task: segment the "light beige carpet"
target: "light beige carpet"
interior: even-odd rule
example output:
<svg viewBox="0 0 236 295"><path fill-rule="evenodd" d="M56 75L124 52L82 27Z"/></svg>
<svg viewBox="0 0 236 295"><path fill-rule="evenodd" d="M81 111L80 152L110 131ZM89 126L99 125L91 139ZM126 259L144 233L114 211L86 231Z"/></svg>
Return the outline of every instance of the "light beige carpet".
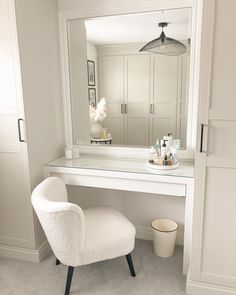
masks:
<svg viewBox="0 0 236 295"><path fill-rule="evenodd" d="M74 274L71 289L71 295L86 295L90 294L97 295L178 295L185 295L185 282L186 278L182 274L182 257L183 247L176 247L174 256L170 258L159 258L153 253L152 242L141 240L137 240L135 249L132 255L137 276L135 278L131 277L125 257L123 257L76 268ZM64 290L67 270L67 267L63 265L55 266L55 258L53 255L48 255L40 264L21 261L12 259L0 258L0 295L57 295L64 294Z"/></svg>

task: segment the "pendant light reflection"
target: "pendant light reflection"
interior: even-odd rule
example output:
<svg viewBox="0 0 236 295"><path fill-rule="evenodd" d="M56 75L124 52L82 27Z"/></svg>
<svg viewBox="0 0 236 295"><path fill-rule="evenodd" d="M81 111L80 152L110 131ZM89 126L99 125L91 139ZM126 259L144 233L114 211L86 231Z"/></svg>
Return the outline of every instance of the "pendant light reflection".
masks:
<svg viewBox="0 0 236 295"><path fill-rule="evenodd" d="M166 37L166 36L163 30L164 27L167 27L168 23L164 22L158 24L158 26L162 28L162 31L159 37L159 38L152 40L139 50L140 52L145 51L166 55L172 56L176 56L184 54L186 51L186 46L182 43L172 38Z"/></svg>

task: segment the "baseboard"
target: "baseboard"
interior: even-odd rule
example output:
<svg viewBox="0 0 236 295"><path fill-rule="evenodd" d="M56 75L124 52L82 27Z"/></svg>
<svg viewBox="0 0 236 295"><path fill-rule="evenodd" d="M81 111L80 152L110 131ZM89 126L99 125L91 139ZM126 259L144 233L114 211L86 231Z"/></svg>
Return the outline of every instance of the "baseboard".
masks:
<svg viewBox="0 0 236 295"><path fill-rule="evenodd" d="M5 257L17 259L34 262L40 262L51 250L51 249L47 241L44 241L39 247L39 248L35 250L31 249L17 247L5 245L0 245L0 256ZM136 227L136 237L139 239L149 240L153 240L153 234L151 228ZM179 231L180 232L177 232L176 244L179 245L183 245L184 239L184 233Z"/></svg>
<svg viewBox="0 0 236 295"><path fill-rule="evenodd" d="M52 251L50 246L47 240L45 240L40 246L38 250L39 262L43 260L43 259L48 253Z"/></svg>
<svg viewBox="0 0 236 295"><path fill-rule="evenodd" d="M150 228L136 227L136 238L140 239L149 240L153 240L153 234L151 229ZM179 231L177 232L176 243L178 245L183 245L184 243L184 233Z"/></svg>
<svg viewBox="0 0 236 295"><path fill-rule="evenodd" d="M0 256L10 258L22 260L33 262L40 262L47 254L51 249L47 241L44 241L40 246L38 249L34 250L35 249L30 249L12 246L4 245L0 245Z"/></svg>
<svg viewBox="0 0 236 295"><path fill-rule="evenodd" d="M236 289L234 288L228 288L223 286L210 284L200 282L192 281L188 279L187 282L186 290L187 294L192 295L236 295Z"/></svg>

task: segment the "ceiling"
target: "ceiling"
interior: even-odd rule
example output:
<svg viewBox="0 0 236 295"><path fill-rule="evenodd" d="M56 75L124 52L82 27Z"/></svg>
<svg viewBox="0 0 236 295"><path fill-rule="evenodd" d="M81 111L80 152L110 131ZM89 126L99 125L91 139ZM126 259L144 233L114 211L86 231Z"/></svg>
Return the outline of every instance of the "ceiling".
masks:
<svg viewBox="0 0 236 295"><path fill-rule="evenodd" d="M121 15L117 16L100 17L86 20L85 24L87 36L87 40L96 45L133 43L142 42L147 42L156 38L159 37L161 30L158 26L158 22L169 22L168 27L164 29L167 36L180 40L186 40L190 37L191 15L191 8L184 8L186 9L181 9L158 11L145 13Z"/></svg>

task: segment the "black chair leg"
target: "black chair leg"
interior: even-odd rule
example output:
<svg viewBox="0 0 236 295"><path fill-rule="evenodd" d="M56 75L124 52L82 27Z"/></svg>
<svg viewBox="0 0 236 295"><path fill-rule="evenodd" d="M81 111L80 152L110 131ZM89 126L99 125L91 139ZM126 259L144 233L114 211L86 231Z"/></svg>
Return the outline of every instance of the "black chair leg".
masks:
<svg viewBox="0 0 236 295"><path fill-rule="evenodd" d="M65 295L69 295L70 291L71 284L74 270L74 267L70 266L68 268L67 278L65 291Z"/></svg>
<svg viewBox="0 0 236 295"><path fill-rule="evenodd" d="M127 262L129 266L130 272L133 277L137 276L136 275L133 264L131 254L127 254L129 255L126 255Z"/></svg>
<svg viewBox="0 0 236 295"><path fill-rule="evenodd" d="M61 263L56 257L56 265L59 265Z"/></svg>

